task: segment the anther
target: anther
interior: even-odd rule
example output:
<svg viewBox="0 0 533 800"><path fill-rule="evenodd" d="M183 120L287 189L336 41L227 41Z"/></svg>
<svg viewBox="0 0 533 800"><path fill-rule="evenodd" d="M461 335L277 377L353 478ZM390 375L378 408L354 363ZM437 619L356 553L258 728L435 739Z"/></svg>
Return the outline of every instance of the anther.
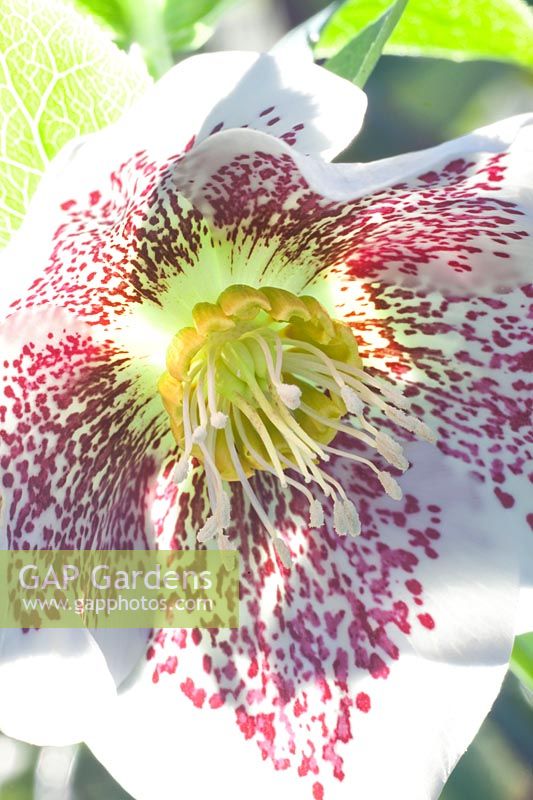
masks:
<svg viewBox="0 0 533 800"><path fill-rule="evenodd" d="M184 456L178 460L175 465L173 479L176 484L182 483L187 477L189 473L189 459L185 456Z"/></svg>
<svg viewBox="0 0 533 800"><path fill-rule="evenodd" d="M320 502L315 499L310 504L309 512L310 512L309 520L309 524L311 528L320 528L324 523L324 513L323 508Z"/></svg>
<svg viewBox="0 0 533 800"><path fill-rule="evenodd" d="M228 421L228 416L222 412L217 411L211 414L210 421L212 426L216 429L224 429Z"/></svg>
<svg viewBox="0 0 533 800"><path fill-rule="evenodd" d="M348 522L346 517L346 513L343 502L335 497L333 511L333 522L336 533L340 536L345 536L348 531Z"/></svg>
<svg viewBox="0 0 533 800"><path fill-rule="evenodd" d="M276 389L281 400L290 410L295 410L300 406L301 396L302 393L300 388L296 385L284 383L280 383L276 385Z"/></svg>
<svg viewBox="0 0 533 800"><path fill-rule="evenodd" d="M361 532L361 525L359 516L355 505L349 500L345 498L343 505L347 526L347 531L351 537L357 537Z"/></svg>
<svg viewBox="0 0 533 800"><path fill-rule="evenodd" d="M287 545L281 538L277 537L273 541L277 553L282 563L285 568L290 569L292 565L292 558L289 547Z"/></svg>
<svg viewBox="0 0 533 800"><path fill-rule="evenodd" d="M344 385L341 389L341 397L349 413L359 416L363 413L364 405L360 398L355 391L348 386Z"/></svg>
<svg viewBox="0 0 533 800"><path fill-rule="evenodd" d="M409 463L404 454L401 445L386 433L376 432L374 445L377 451L392 465L403 471L408 468Z"/></svg>
<svg viewBox="0 0 533 800"><path fill-rule="evenodd" d="M214 516L212 514L206 521L202 527L199 531L197 535L197 539L199 543L204 543L208 541L213 538L220 529L218 527Z"/></svg>
<svg viewBox="0 0 533 800"><path fill-rule="evenodd" d="M207 433L205 427L199 425L193 430L192 435L192 439L193 443L198 443L196 444L202 443L205 441Z"/></svg>
<svg viewBox="0 0 533 800"><path fill-rule="evenodd" d="M377 476L386 493L393 499L398 501L402 499L403 495L402 489L396 480L386 471L379 471Z"/></svg>

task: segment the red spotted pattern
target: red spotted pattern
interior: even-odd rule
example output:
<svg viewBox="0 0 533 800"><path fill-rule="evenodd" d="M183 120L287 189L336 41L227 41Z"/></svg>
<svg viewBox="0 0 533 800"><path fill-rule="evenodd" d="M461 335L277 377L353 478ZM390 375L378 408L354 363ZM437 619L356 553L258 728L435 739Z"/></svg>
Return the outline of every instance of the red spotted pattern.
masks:
<svg viewBox="0 0 533 800"><path fill-rule="evenodd" d="M21 342L15 356L4 359L0 384L0 492L3 499L2 538L9 549L29 549L40 547L59 549L126 549L151 546L146 536L154 482L159 468L161 439L167 435L165 417L151 399L138 393L139 366L108 342L98 343L87 331L63 330L55 318L55 332L32 335L32 330L51 326L50 320L22 314L18 331L7 324L6 337Z"/></svg>
<svg viewBox="0 0 533 800"><path fill-rule="evenodd" d="M50 255L41 272L28 291L14 306L15 310L34 308L49 304L61 307L87 323L107 327L120 326L122 318L137 306L145 304L161 307L174 278L188 268L197 264L204 246L211 246L210 232L202 216L176 193L169 163L157 164L144 153L139 153L112 173L104 192L94 191L82 199L69 199L63 203L64 221L54 234Z"/></svg>
<svg viewBox="0 0 533 800"><path fill-rule="evenodd" d="M307 529L307 507L300 495L281 495L276 483L263 476L252 479L256 492L290 542L298 561L289 573L275 560L268 540L238 489L232 495L232 517L239 521L230 534L242 552L241 627L233 631L158 631L146 655L153 666L152 680L156 685L172 676L176 689L194 708L209 715L229 705L241 736L257 747L259 756L278 770L290 770L309 781L311 793L332 779L342 782L346 774L346 750L372 706L372 688L365 692L355 687L361 681L379 682L386 679L414 625L430 634L430 612L420 612L417 602L424 606L423 586L414 576L422 558L436 559L443 525L442 509L409 494L396 505L384 498L381 487L364 468L353 469L338 461L332 468L351 495L358 498L364 534L357 540L339 538L331 529L331 508L327 508L326 530L316 531ZM187 497L173 529L173 547L190 547L190 531L195 529L204 512L201 478L193 495Z"/></svg>

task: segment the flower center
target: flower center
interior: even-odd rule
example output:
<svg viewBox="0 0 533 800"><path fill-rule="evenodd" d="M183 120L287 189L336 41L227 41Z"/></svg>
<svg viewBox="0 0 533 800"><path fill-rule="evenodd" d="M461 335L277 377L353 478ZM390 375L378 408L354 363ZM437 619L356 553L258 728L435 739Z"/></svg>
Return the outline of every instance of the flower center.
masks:
<svg viewBox="0 0 533 800"><path fill-rule="evenodd" d="M340 484L319 466L333 455L363 463L377 475L384 489L392 498L401 499L401 489L393 476L359 455L330 446L335 436L341 432L374 448L392 465L404 471L409 465L398 443L365 419L365 406L381 409L385 416L421 437L432 441L433 435L424 423L405 413L406 400L391 385L364 372L351 326L331 318L325 308L312 296L297 296L281 288L234 285L224 290L215 303L200 302L191 311L195 326L183 328L174 336L167 353L167 371L162 375L158 386L181 456L176 467L175 478L178 483L187 477L191 456L204 466L211 514L197 536L201 543L217 536L219 547L227 547L225 531L231 521L228 482L238 481L271 537L284 564L290 562L289 552L263 508L249 480L256 471L266 471L305 495L309 502L311 527L319 527L325 522L321 504L307 487L314 482L333 502L333 522L338 535L357 535L361 529L357 511Z"/></svg>

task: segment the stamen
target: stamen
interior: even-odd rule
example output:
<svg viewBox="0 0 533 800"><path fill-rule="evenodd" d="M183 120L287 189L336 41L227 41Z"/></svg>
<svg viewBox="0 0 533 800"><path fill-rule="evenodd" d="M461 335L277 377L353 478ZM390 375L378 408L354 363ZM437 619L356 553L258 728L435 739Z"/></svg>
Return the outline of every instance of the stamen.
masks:
<svg viewBox="0 0 533 800"><path fill-rule="evenodd" d="M235 446L233 433L229 424L225 430L225 436L229 452L234 466L239 478L244 491L250 503L256 512L259 518L262 522L265 528L275 543L278 538L276 532L253 491L241 465Z"/></svg>
<svg viewBox="0 0 533 800"><path fill-rule="evenodd" d="M192 439L193 443L198 444L204 442L206 438L207 432L205 427L198 425L194 430L192 434Z"/></svg>
<svg viewBox="0 0 533 800"><path fill-rule="evenodd" d="M314 498L310 504L310 514L309 523L310 527L315 528L320 528L324 523L324 513L323 508L319 501Z"/></svg>
<svg viewBox="0 0 533 800"><path fill-rule="evenodd" d="M302 393L300 388L295 385L285 383L281 383L276 386L279 396L282 401L290 410L294 410L299 407Z"/></svg>
<svg viewBox="0 0 533 800"><path fill-rule="evenodd" d="M344 384L341 390L341 395L343 402L344 402L349 413L359 416L363 413L364 407L363 403L354 390Z"/></svg>
<svg viewBox="0 0 533 800"><path fill-rule="evenodd" d="M435 443L436 439L436 435L425 423L418 419L408 415L402 410L394 408L387 408L385 411L386 416L418 437L430 443Z"/></svg>
<svg viewBox="0 0 533 800"><path fill-rule="evenodd" d="M341 390L345 386L344 382L341 376L335 367L334 362L330 359L318 348L306 342L292 340L288 338L287 343L294 346L312 353L314 355L325 364L333 378Z"/></svg>
<svg viewBox="0 0 533 800"><path fill-rule="evenodd" d="M384 433L377 432L375 442L376 449L388 462L388 463L404 472L409 467L409 463L405 457L401 446L391 437Z"/></svg>
<svg viewBox="0 0 533 800"><path fill-rule="evenodd" d="M234 402L238 410L246 416L257 431L272 461L272 465L282 485L285 486L285 478L281 464L279 459L279 455L265 426L258 413L253 409L241 398L235 396ZM240 418L240 415L237 411L235 418L238 426Z"/></svg>
<svg viewBox="0 0 533 800"><path fill-rule="evenodd" d="M299 482L288 476L283 475L284 482L304 494L309 502L309 508L310 514L309 523L310 527L319 528L324 524L324 515L322 507L307 488ZM240 436L253 458L263 469L271 474L276 474L274 470L260 455L250 442L243 425L241 416L238 412L235 416L235 421Z"/></svg>
<svg viewBox="0 0 533 800"><path fill-rule="evenodd" d="M215 517L212 514L207 520L200 530L197 535L197 539L200 543L204 543L208 541L214 537L219 529L217 525Z"/></svg>
<svg viewBox="0 0 533 800"><path fill-rule="evenodd" d="M348 522L346 516L346 511L344 505L344 503L336 498L334 502L333 517L333 522L335 530L339 536L345 536L348 530Z"/></svg>
<svg viewBox="0 0 533 800"><path fill-rule="evenodd" d="M276 341L277 363L275 368L268 346L263 338L255 333L249 334L259 345L264 355L267 369L273 385L276 389L279 396L283 403L291 410L295 410L300 405L301 392L300 388L294 385L281 382L281 362L278 356L279 352L278 346L282 347L277 336Z"/></svg>
<svg viewBox="0 0 533 800"><path fill-rule="evenodd" d="M209 350L208 355L207 378L208 404L210 415L210 421L212 426L217 429L223 429L227 423L228 419L227 415L217 409L216 397L215 374L214 358L212 350Z"/></svg>
<svg viewBox="0 0 533 800"><path fill-rule="evenodd" d="M228 416L222 412L218 411L211 415L210 420L212 426L216 429L223 429L226 425L228 421Z"/></svg>
<svg viewBox="0 0 533 800"><path fill-rule="evenodd" d="M248 478L256 471L267 472L303 495L309 503L309 527L319 528L325 523L323 503L308 487L312 482L333 505L333 527L340 536L358 536L362 528L357 510L340 483L322 467L333 456L356 462L375 473L385 492L396 501L402 499L402 488L391 474L357 452L332 446L335 437L341 433L376 451L389 465L404 471L409 465L400 443L378 426L376 410L389 420L428 442L436 438L425 422L408 413L409 402L393 384L362 369L354 333L346 323L329 318L327 311L313 297L297 297L283 288L234 285L224 289L217 302L198 303L191 312L195 327L182 328L172 340L167 356L167 368L158 385L180 452L172 478L179 485L189 476L192 457L203 465L210 512L196 536L202 544L215 539L221 550L231 547L226 531L231 522L231 505L227 482L239 481L246 497L266 529L285 568L291 565L290 545L281 539Z"/></svg>
<svg viewBox="0 0 533 800"><path fill-rule="evenodd" d="M393 499L398 501L402 499L403 495L402 489L394 478L387 471L379 471L377 474L380 481L387 494Z"/></svg>
<svg viewBox="0 0 533 800"><path fill-rule="evenodd" d="M347 533L353 537L357 537L361 532L361 525L359 516L356 508L352 501L346 499L343 504L348 528Z"/></svg>

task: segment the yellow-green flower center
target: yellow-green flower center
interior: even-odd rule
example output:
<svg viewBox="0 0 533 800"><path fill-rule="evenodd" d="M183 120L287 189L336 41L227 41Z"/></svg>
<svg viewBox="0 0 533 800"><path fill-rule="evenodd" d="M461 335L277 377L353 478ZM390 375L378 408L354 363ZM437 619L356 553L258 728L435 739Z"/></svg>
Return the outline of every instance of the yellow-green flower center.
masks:
<svg viewBox="0 0 533 800"><path fill-rule="evenodd" d="M390 474L379 470L371 461L329 446L335 436L342 431L371 445L393 465L405 470L407 463L399 445L364 419L365 404L380 408L388 417L428 439L427 428L401 411L406 402L390 385L365 373L351 327L333 318L313 296L298 296L281 288L234 285L224 290L215 303L198 303L192 310L194 326L179 330L167 351L167 370L159 380L159 391L169 416L171 429L182 454L175 473L178 483L187 476L190 457L195 457L204 467L212 513L197 537L203 542L217 535L220 547L226 544L224 533L230 522L230 503L226 483L238 481L270 534L281 557L287 563L288 551L259 502L248 479L257 471L267 471L306 495L310 504L310 525L319 527L323 521L322 507L306 486L313 481L334 501L334 524L339 535L360 533L358 513L340 485L319 466L333 454L363 462L376 472L386 491L393 497L401 497L400 487ZM357 428L341 422L346 414L356 418Z"/></svg>

